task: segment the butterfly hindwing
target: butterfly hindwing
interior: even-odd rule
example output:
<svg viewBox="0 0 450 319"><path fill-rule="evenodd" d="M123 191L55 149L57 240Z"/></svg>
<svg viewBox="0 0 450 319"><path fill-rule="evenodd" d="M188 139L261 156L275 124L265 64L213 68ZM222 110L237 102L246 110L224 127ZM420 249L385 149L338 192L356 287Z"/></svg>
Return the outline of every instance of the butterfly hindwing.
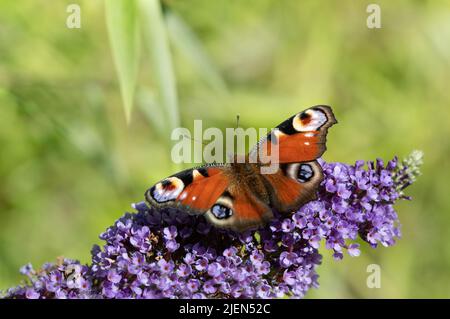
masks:
<svg viewBox="0 0 450 319"><path fill-rule="evenodd" d="M310 162L281 164L279 170L274 174L270 174L262 175L266 180L270 190L270 199L271 205L281 213L287 213L297 209L304 204L316 198L316 194L317 188L323 179L323 173L320 164L316 161Z"/></svg>
<svg viewBox="0 0 450 319"><path fill-rule="evenodd" d="M278 149L279 163L288 163L312 161L320 157L326 151L326 137L328 128L337 122L331 108L324 105L319 105L307 109L291 117L277 126L275 130L265 138L259 142L253 150L255 152L261 149L265 151L269 155L271 154L272 146L277 143Z"/></svg>
<svg viewBox="0 0 450 319"><path fill-rule="evenodd" d="M236 184L230 184L229 188L220 196L216 202L208 211L205 215L209 222L221 228L229 228L238 231L242 231L249 228L262 225L274 217L271 208L256 196L247 188L237 186Z"/></svg>

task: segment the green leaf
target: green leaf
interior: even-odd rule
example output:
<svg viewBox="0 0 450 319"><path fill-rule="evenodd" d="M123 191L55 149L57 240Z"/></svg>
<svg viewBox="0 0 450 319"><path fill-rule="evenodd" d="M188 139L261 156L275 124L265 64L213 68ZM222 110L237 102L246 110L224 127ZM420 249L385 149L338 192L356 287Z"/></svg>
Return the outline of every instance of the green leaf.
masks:
<svg viewBox="0 0 450 319"><path fill-rule="evenodd" d="M167 26L170 39L174 46L189 60L192 65L203 78L208 85L218 93L225 93L228 91L224 80L213 63L201 42L192 30L183 20L180 16L173 12L169 11L166 15Z"/></svg>
<svg viewBox="0 0 450 319"><path fill-rule="evenodd" d="M137 104L139 108L143 113L145 117L151 124L155 128L156 132L163 140L168 141L170 140L170 133L168 129L165 125L167 121L164 112L163 114L163 109L159 104L155 95L150 89L143 88L138 91L137 98Z"/></svg>
<svg viewBox="0 0 450 319"><path fill-rule="evenodd" d="M141 9L144 26L144 33L146 41L146 48L149 50L152 69L152 76L155 81L157 88L157 92L159 104L163 109L165 116L167 128L171 130L179 126L180 118L179 120L178 100L175 79L172 62L172 56L169 47L166 26L164 22L161 7L158 0L140 0Z"/></svg>
<svg viewBox="0 0 450 319"><path fill-rule="evenodd" d="M172 129L166 125L167 123L166 115L163 113L164 109L159 104L153 91L147 88L141 88L137 94L137 104L139 108L142 112L145 117L155 130L160 139L169 146L172 143L171 136ZM178 164L172 163L172 171L178 171L183 169L183 164Z"/></svg>
<svg viewBox="0 0 450 319"><path fill-rule="evenodd" d="M122 98L127 122L129 123L133 106L133 102L135 90L139 59L140 40L137 1L135 0L106 0L106 18L108 31L114 60L118 74Z"/></svg>

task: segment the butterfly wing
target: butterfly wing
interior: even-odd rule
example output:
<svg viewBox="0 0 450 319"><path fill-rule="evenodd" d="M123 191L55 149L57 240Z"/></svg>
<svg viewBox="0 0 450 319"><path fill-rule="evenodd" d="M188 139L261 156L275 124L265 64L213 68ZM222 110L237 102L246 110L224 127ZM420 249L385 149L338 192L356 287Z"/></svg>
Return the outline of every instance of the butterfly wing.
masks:
<svg viewBox="0 0 450 319"><path fill-rule="evenodd" d="M326 151L326 138L328 129L337 122L330 106L318 105L307 109L291 117L279 125L265 138L261 140L251 152L257 152L261 150L271 157L275 144L278 148L278 157L279 169L273 174L262 174L268 187L271 205L282 213L287 213L298 208L309 201L315 199L317 189L323 178L322 168L316 160Z"/></svg>
<svg viewBox="0 0 450 319"><path fill-rule="evenodd" d="M207 212L205 215L209 222L220 228L228 228L237 231L243 231L250 228L262 225L273 218L272 209L265 203L256 196L247 188L238 186L238 184L232 183Z"/></svg>
<svg viewBox="0 0 450 319"><path fill-rule="evenodd" d="M164 179L157 183L146 191L145 196L146 200L151 206L160 208L167 207L179 207L191 214L203 214L212 206L228 186L229 181L224 173L225 166L213 166L203 167L185 170Z"/></svg>
<svg viewBox="0 0 450 319"><path fill-rule="evenodd" d="M238 183L233 182L234 176L228 167L224 165L222 166L211 166L185 170L162 180L147 190L144 197L151 206L160 208L167 207L175 207L180 208L192 215L204 215L210 223L220 228L229 228L235 230L240 231L262 224L273 217L271 209L247 189L240 187Z"/></svg>
<svg viewBox="0 0 450 319"><path fill-rule="evenodd" d="M313 161L322 155L326 149L326 136L329 128L337 122L330 106L319 105L307 109L291 117L279 125L266 137L261 140L252 150L250 154L255 154L260 150L267 152L267 156L271 156L276 143L278 147L278 163L289 163Z"/></svg>
<svg viewBox="0 0 450 319"><path fill-rule="evenodd" d="M304 204L316 198L316 191L323 179L323 173L320 164L316 161L309 162L282 164L275 174L266 174L262 175L266 180L269 190L271 206L272 206L282 213L287 213L297 209Z"/></svg>

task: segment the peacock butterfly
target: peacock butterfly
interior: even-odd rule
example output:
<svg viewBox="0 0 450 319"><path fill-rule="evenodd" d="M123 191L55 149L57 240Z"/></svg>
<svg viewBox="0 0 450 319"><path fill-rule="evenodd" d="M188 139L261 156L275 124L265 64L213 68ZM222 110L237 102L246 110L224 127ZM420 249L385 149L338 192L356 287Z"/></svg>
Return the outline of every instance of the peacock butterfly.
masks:
<svg viewBox="0 0 450 319"><path fill-rule="evenodd" d="M260 170L261 162L235 161L231 163L217 164L212 164L185 170L164 179L148 189L145 194L146 201L152 206L159 208L168 207L178 207L193 215L204 215L210 223L220 228L227 228L239 231L262 225L273 218L273 210L286 214L293 211L309 201L315 199L317 189L323 178L322 169L316 160L326 151L326 137L328 128L337 122L330 106L319 105L307 109L291 117L276 127L276 134L270 134L265 137L247 154L246 159L257 150L265 149L269 152L274 145L278 146L279 155L277 171L271 174L262 174Z"/></svg>

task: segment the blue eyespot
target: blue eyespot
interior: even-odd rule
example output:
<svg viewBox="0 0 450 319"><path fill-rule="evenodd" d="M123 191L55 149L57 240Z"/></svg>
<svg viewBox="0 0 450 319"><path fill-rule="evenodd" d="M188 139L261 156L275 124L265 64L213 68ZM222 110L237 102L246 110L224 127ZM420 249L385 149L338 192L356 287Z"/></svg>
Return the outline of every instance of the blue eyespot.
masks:
<svg viewBox="0 0 450 319"><path fill-rule="evenodd" d="M224 219L228 218L232 216L232 210L229 208L223 205L219 204L215 204L211 209L211 213L218 219Z"/></svg>
<svg viewBox="0 0 450 319"><path fill-rule="evenodd" d="M308 182L314 176L314 172L311 165L307 164L301 164L298 171L297 176L298 181L302 183Z"/></svg>

